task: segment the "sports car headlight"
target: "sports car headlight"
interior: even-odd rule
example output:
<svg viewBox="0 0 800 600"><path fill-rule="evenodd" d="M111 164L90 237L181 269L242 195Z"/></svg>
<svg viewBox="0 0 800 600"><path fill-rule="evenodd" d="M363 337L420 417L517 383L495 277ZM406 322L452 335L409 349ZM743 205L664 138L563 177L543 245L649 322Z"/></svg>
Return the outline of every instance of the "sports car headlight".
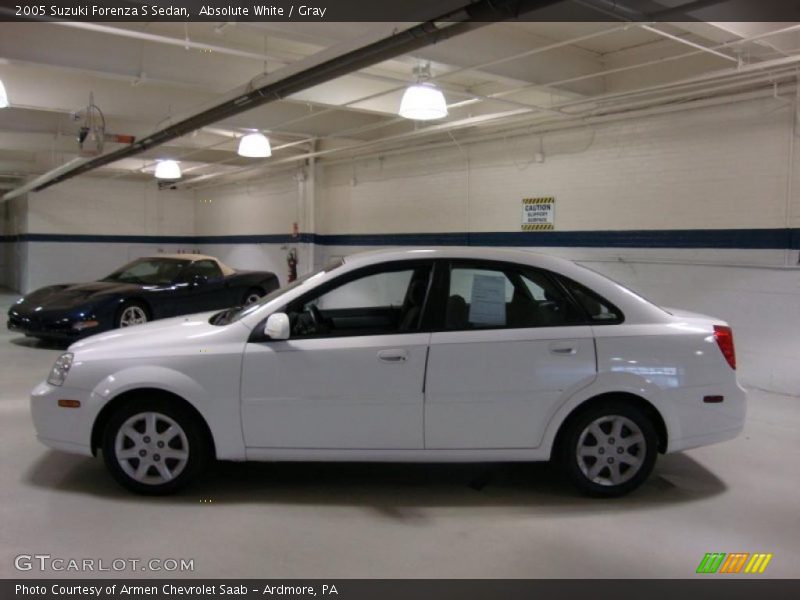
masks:
<svg viewBox="0 0 800 600"><path fill-rule="evenodd" d="M55 386L61 386L64 382L66 376L71 368L73 361L73 354L68 352L61 355L56 361L51 370L47 380L48 383Z"/></svg>

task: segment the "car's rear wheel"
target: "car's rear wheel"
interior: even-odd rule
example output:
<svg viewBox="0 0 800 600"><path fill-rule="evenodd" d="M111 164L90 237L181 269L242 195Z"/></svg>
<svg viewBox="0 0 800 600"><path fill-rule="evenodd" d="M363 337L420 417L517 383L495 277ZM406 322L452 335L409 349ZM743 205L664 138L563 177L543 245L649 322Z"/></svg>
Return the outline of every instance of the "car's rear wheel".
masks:
<svg viewBox="0 0 800 600"><path fill-rule="evenodd" d="M561 438L560 459L568 477L579 490L590 495L610 497L621 496L639 487L647 478L653 469L657 455L658 437L651 420L635 406L624 402L610 401L589 408L579 413L566 424Z"/></svg>
<svg viewBox="0 0 800 600"><path fill-rule="evenodd" d="M126 488L137 493L149 495L160 495L172 493L186 486L202 471L208 460L210 447L204 429L193 414L183 407L167 401L138 399L125 405L111 416L104 431L102 447L104 460L108 469L117 481Z"/></svg>
<svg viewBox="0 0 800 600"><path fill-rule="evenodd" d="M122 328L147 323L149 320L149 315L147 309L144 304L134 301L130 301L123 304L118 313L115 324L117 328Z"/></svg>
<svg viewBox="0 0 800 600"><path fill-rule="evenodd" d="M242 306L248 306L257 302L265 295L264 291L258 288L250 288L244 295L242 301Z"/></svg>

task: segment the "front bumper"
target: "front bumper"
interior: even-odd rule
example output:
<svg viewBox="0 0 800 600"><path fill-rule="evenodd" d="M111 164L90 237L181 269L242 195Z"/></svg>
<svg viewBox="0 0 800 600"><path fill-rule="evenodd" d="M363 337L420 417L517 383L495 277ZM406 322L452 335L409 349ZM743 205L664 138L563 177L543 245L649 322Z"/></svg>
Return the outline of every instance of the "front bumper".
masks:
<svg viewBox="0 0 800 600"><path fill-rule="evenodd" d="M8 314L7 328L11 331L18 332L30 337L72 342L107 330L111 328L111 323L95 316L81 318L69 316L35 316L22 313L12 308ZM97 326L81 330L74 329L74 324L89 320L95 320L99 322Z"/></svg>
<svg viewBox="0 0 800 600"><path fill-rule="evenodd" d="M96 409L97 403L92 401L93 393L73 388L53 386L43 381L32 390L30 399L32 419L38 439L44 444L54 449L88 456L92 456L91 439L92 426L96 417ZM81 402L80 408L67 408L59 407L57 402L62 399L77 400Z"/></svg>

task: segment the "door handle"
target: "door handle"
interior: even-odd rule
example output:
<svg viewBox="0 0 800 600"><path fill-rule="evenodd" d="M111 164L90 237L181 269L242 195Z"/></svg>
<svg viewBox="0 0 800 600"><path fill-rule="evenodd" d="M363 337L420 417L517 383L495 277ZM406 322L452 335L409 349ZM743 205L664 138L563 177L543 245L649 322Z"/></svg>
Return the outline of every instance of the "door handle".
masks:
<svg viewBox="0 0 800 600"><path fill-rule="evenodd" d="M388 349L386 350L382 350L377 353L378 359L385 362L404 362L407 358L407 352L402 349Z"/></svg>
<svg viewBox="0 0 800 600"><path fill-rule="evenodd" d="M551 344L549 349L551 353L562 355L573 355L577 354L577 348L573 346L558 344Z"/></svg>

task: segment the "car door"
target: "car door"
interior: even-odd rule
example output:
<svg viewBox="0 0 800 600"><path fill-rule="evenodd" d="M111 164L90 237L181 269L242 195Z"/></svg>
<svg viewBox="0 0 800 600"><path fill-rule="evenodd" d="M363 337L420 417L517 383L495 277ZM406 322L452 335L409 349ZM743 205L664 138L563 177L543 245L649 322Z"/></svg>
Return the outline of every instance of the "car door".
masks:
<svg viewBox="0 0 800 600"><path fill-rule="evenodd" d="M425 446L432 449L483 448L532 448L540 445L546 423L560 402L572 392L590 383L596 374L594 343L591 328L585 324L583 314L557 282L544 272L506 263L462 261L450 263L440 289L445 292L442 329L432 334L427 372L425 406Z"/></svg>
<svg viewBox="0 0 800 600"><path fill-rule="evenodd" d="M282 341L267 340L257 330L246 347L242 375L242 419L246 446L256 448L359 449L423 449L423 389L427 350L431 334L419 330L430 283L431 263L403 262L343 275L329 284L302 297L285 308L292 325L290 339Z"/></svg>

